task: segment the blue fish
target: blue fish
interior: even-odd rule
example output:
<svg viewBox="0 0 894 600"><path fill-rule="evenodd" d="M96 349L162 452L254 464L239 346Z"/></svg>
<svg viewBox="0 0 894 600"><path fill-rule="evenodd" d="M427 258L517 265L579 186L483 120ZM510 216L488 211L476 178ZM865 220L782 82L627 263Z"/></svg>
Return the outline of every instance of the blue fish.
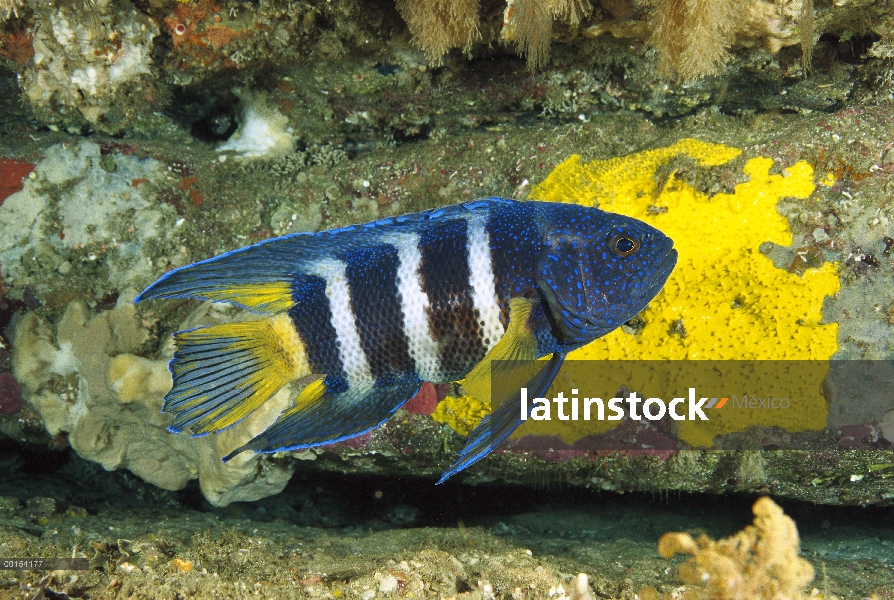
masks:
<svg viewBox="0 0 894 600"><path fill-rule="evenodd" d="M523 361L551 357L528 382L529 395L540 396L547 391L568 352L609 333L641 311L664 285L677 260L672 240L654 228L635 219L579 205L491 198L313 234L303 233L279 237L171 271L143 291L136 299L191 298L233 303L265 317L259 320L216 325L175 333L176 351L170 365L174 386L165 398L163 411L175 415L169 431L202 435L219 431L245 418L290 381L316 374L321 376L298 392L293 402L267 430L223 458L224 462L245 450L266 453L307 448L347 439L377 428L418 391L423 382L442 383L462 380L467 393L489 403L490 369L493 360ZM441 481L487 455L521 423L519 395L503 402L480 424Z"/></svg>

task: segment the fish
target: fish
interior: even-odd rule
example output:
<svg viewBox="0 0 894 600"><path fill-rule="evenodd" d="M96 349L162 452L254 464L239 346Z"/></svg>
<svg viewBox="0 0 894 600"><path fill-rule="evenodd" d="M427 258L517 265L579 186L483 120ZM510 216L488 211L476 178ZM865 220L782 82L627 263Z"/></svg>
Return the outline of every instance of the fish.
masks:
<svg viewBox="0 0 894 600"><path fill-rule="evenodd" d="M212 325L174 333L176 351L169 365L174 381L161 410L174 416L169 432L190 431L195 437L222 431L244 419L290 382L316 376L266 430L222 458L225 462L242 452L270 453L302 449L342 441L378 428L426 383L460 382L467 394L489 403L491 365L525 361L538 367L526 382L530 397L545 395L569 352L613 331L645 308L665 284L678 259L671 238L638 219L574 204L515 200L493 197L316 233L300 233L274 238L170 271L140 293L136 300L190 298L231 303L261 316L254 320ZM522 423L519 394L503 399L470 435L463 449L438 484L483 458Z"/></svg>

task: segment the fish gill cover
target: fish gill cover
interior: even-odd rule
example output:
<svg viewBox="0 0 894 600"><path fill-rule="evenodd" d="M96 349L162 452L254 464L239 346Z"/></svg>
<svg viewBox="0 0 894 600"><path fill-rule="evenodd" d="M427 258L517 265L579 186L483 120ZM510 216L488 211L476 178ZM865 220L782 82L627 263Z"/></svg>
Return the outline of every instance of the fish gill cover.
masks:
<svg viewBox="0 0 894 600"><path fill-rule="evenodd" d="M685 138L671 146L611 159L584 163L573 154L530 191L530 199L579 203L641 219L673 238L679 254L678 264L664 288L641 314L641 327L619 329L568 355L569 360L730 360L825 361L837 351L837 323L822 324L823 298L836 293L840 286L836 263L826 263L798 274L777 268L759 249L765 241L788 247L793 241L788 221L775 210L781 198L806 199L815 190L813 168L803 160L771 175L772 159L760 157L749 159L742 170L749 180L736 185L733 193L704 194L672 173L661 187L656 183L658 171L676 158L688 158L702 168L724 165L741 155L740 149ZM787 383L805 401L794 411L716 411L709 422L680 422L677 437L695 446L710 446L714 436L746 429L752 425L778 425L790 432L821 429L826 425L827 403L817 386L806 389L817 379L792 376ZM608 430L618 422L528 422L515 435L561 435L566 444ZM470 398L446 398L432 416L466 434L490 409ZM593 384L576 384L561 376L555 385L563 389L578 387L593 393ZM749 381L747 370L730 375L730 382ZM617 377L613 389L598 390L610 398L617 389Z"/></svg>

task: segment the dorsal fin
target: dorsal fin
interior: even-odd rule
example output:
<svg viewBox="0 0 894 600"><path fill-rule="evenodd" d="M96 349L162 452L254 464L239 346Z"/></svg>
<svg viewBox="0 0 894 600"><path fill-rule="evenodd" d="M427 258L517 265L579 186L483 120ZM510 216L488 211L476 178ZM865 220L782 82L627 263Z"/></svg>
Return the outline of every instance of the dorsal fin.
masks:
<svg viewBox="0 0 894 600"><path fill-rule="evenodd" d="M318 260L331 257L336 252L345 252L381 243L382 236L388 233L416 232L428 222L468 217L477 214L486 214L489 209L498 204L512 204L516 201L499 198L488 198L418 213L386 218L374 222L315 233L298 233L268 240L171 271L143 291L134 301L162 298L191 298L234 303L255 313L274 314L286 310L294 304L292 293L296 282Z"/></svg>

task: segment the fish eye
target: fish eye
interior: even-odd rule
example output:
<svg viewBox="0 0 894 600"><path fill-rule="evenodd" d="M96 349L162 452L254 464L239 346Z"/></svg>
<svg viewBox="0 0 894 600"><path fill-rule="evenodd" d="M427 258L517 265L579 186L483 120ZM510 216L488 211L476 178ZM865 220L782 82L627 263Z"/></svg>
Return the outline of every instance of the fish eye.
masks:
<svg viewBox="0 0 894 600"><path fill-rule="evenodd" d="M610 239L609 244L610 249L616 254L621 257L627 257L636 253L639 248L639 244L637 240L626 235L615 235Z"/></svg>

